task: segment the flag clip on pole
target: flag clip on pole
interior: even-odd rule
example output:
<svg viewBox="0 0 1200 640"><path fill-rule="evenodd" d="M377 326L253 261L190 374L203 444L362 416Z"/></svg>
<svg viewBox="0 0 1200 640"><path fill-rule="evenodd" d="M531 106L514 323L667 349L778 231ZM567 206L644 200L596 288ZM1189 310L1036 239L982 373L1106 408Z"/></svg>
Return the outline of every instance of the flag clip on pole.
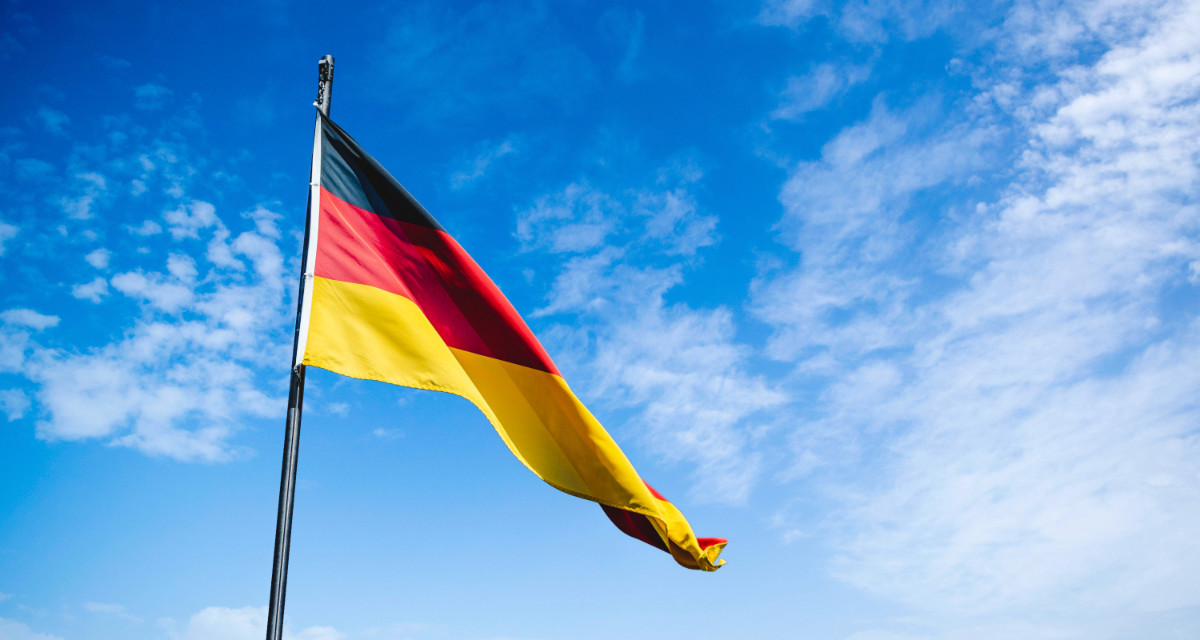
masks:
<svg viewBox="0 0 1200 640"><path fill-rule="evenodd" d="M271 585L266 634L266 640L282 640L283 623L292 518L297 471L299 441L305 373L302 361L307 334L309 310L311 306L311 273L316 246L320 191L322 114L327 117L330 109L334 61L333 56L327 54L319 62L319 80L317 100L314 104L320 112L316 119L310 181L310 188L298 302L298 306L286 423Z"/></svg>

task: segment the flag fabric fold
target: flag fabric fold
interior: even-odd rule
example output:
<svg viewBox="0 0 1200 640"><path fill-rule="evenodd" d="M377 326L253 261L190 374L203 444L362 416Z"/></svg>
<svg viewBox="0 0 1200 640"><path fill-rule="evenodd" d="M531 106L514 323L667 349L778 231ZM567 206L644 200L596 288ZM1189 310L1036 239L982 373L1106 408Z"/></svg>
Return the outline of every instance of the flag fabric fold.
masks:
<svg viewBox="0 0 1200 640"><path fill-rule="evenodd" d="M469 400L481 410L513 454L537 476L561 491L599 503L621 531L667 552L684 567L711 571L725 563L717 558L727 541L717 538L697 538L679 510L640 478L615 442L566 384L557 368L515 309L474 261L431 215L344 131L325 116L320 116L319 197L315 220L310 213L306 273L306 321L300 335L302 363L352 377L456 394Z"/></svg>

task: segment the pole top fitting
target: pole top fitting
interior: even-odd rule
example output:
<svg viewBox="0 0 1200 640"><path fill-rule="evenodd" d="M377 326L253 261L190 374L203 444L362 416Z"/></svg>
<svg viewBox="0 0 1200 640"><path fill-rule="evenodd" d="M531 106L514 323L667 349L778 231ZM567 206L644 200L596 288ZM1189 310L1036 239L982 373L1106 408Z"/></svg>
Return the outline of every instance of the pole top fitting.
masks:
<svg viewBox="0 0 1200 640"><path fill-rule="evenodd" d="M317 98L314 105L328 118L330 108L334 65L334 57L331 55L325 55L319 61L319 82Z"/></svg>

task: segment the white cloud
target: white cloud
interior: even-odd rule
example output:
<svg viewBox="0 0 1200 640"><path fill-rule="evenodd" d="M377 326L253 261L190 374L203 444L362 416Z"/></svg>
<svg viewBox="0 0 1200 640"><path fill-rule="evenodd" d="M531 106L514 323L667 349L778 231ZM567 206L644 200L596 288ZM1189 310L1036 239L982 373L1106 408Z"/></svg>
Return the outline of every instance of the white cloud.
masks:
<svg viewBox="0 0 1200 640"><path fill-rule="evenodd" d="M162 227L156 222L152 220L145 220L140 226L131 226L127 227L130 232L131 233L138 236L148 236L155 235L162 232Z"/></svg>
<svg viewBox="0 0 1200 640"><path fill-rule="evenodd" d="M645 228L648 237L662 242L664 251L669 255L693 255L700 248L715 244L717 240L715 230L717 223L716 217L699 215L694 197L684 187L667 191L649 191L638 194L633 209L634 214L647 217Z"/></svg>
<svg viewBox="0 0 1200 640"><path fill-rule="evenodd" d="M135 98L135 107L142 110L157 110L163 108L173 95L171 90L163 86L152 83L148 83L135 88L134 92Z"/></svg>
<svg viewBox="0 0 1200 640"><path fill-rule="evenodd" d="M197 277L198 273L195 261L189 256L182 254L173 253L168 257L167 266L168 273L175 279L187 284L193 284Z"/></svg>
<svg viewBox="0 0 1200 640"><path fill-rule="evenodd" d="M814 66L806 75L790 78L783 93L781 103L770 115L774 119L793 120L800 119L807 113L821 109L829 105L851 87L867 79L871 71L871 65L835 65L828 62Z"/></svg>
<svg viewBox="0 0 1200 640"><path fill-rule="evenodd" d="M255 222L257 233L263 237L277 239L280 237L280 231L277 224L282 215L262 205L258 205L251 211L242 215L251 219Z"/></svg>
<svg viewBox="0 0 1200 640"><path fill-rule="evenodd" d="M255 272L263 282L277 283L282 284L283 278L283 257L276 243L270 239L253 232L244 232L237 237L232 244L233 250L239 255L245 256L250 260Z"/></svg>
<svg viewBox="0 0 1200 640"><path fill-rule="evenodd" d="M566 378L610 406L637 409L633 422L643 444L670 461L693 463L697 468L692 494L699 500L734 503L744 500L760 471L748 421L758 411L779 405L786 399L761 379L745 373L748 350L737 343L732 315L727 308L699 309L664 302L666 292L682 283L685 264L678 261L715 241L715 218L700 213L688 186L700 178L696 171L668 172L659 186L614 196L581 181L537 200L534 206L518 215L517 234L528 250L573 254L553 280L545 306L533 315L540 318L565 318L542 334L565 370L578 369ZM682 175L673 185L664 180L675 172Z"/></svg>
<svg viewBox="0 0 1200 640"><path fill-rule="evenodd" d="M756 412L780 406L787 398L758 377L747 374L743 368L750 351L736 342L732 316L727 309L695 310L682 305L664 306L661 292L646 291L639 301L610 310L620 316L603 316L609 326L598 328L593 365L600 372L591 391L596 396L640 409L641 436L652 449L672 462L685 461L698 465L693 492L697 498L717 502L739 502L745 499L761 471L749 420Z"/></svg>
<svg viewBox="0 0 1200 640"><path fill-rule="evenodd" d="M643 48L645 39L645 17L640 11L615 8L608 8L601 17L600 24L606 36L623 49L616 70L616 75L621 81L629 82L640 79L645 74L639 70L637 64Z"/></svg>
<svg viewBox="0 0 1200 640"><path fill-rule="evenodd" d="M770 346L777 357L798 362L795 380L821 388L818 416L792 436L797 474L842 504L829 535L838 553L834 573L862 589L944 616L992 614L1049 620L1021 637L1045 636L1052 628L1085 629L1092 611L1129 615L1199 606L1200 477L1196 474L1200 339L1194 273L1200 229L1200 40L1200 8L1193 3L1068 4L1031 32L1026 3L1013 8L993 76L976 78L983 91L972 120L913 128L914 114L897 114L878 105L868 122L843 132L825 148L821 162L798 166L783 190L785 240L804 254L798 268L764 275L756 298L761 316L777 328ZM915 195L970 176L970 165L1001 119L1015 123L1006 135L1023 140L1015 180L987 204L953 203L932 229L915 229L924 212L911 206ZM1053 58L1052 74L1042 84L1010 80L1039 56ZM1052 43L1100 43L1102 54L1086 67L1068 49ZM1055 31L1043 48L1020 44L1041 39L1043 26Z"/></svg>
<svg viewBox="0 0 1200 640"><path fill-rule="evenodd" d="M8 241L16 237L19 232L19 227L2 222L0 222L0 256L4 255L7 249L6 245Z"/></svg>
<svg viewBox="0 0 1200 640"><path fill-rule="evenodd" d="M821 11L823 3L819 0L769 0L762 3L762 9L758 19L764 24L773 25L793 25L807 20Z"/></svg>
<svg viewBox="0 0 1200 640"><path fill-rule="evenodd" d="M252 273L224 272L219 264L199 264L187 254L170 253L163 272L137 271L118 274L111 281L114 288L142 303L145 315L114 342L75 353L31 345L20 335L8 335L9 346L0 352L38 386L35 395L47 418L37 424L38 437L48 440L102 439L109 443L182 460L220 461L246 453L230 441L245 418L274 417L282 401L262 393L259 370L274 356L285 362L286 342L281 329L286 326L281 254L273 241L253 231L245 231L227 248L232 259L244 258L254 266ZM208 229L214 236L229 234L210 206L184 211L177 225L200 238L200 231ZM16 309L3 317L12 324L45 326L49 320ZM105 287L95 282L75 288L76 296L99 300Z"/></svg>
<svg viewBox="0 0 1200 640"><path fill-rule="evenodd" d="M328 411L333 414L344 417L348 414L350 407L349 403L339 402L331 403L327 406ZM379 432L379 429L375 430Z"/></svg>
<svg viewBox="0 0 1200 640"><path fill-rule="evenodd" d="M518 214L516 235L525 250L541 249L554 253L590 254L615 244L610 237L618 231L618 225L632 214L641 218L645 233L669 254L693 255L699 248L716 243L716 217L699 213L693 197L685 185L692 179L686 176L678 188L646 189L626 194L627 198L615 197L584 182L571 183L561 191L539 197L533 207Z"/></svg>
<svg viewBox="0 0 1200 640"><path fill-rule="evenodd" d="M108 55L102 55L99 59L102 64L109 69L118 70L122 70L127 69L132 66L132 63L124 59Z"/></svg>
<svg viewBox="0 0 1200 640"><path fill-rule="evenodd" d="M472 184L484 176L492 165L498 160L517 152L517 148L512 135L495 146L488 146L470 161L467 168L452 173L450 177L451 186L455 189L462 189Z"/></svg>
<svg viewBox="0 0 1200 640"><path fill-rule="evenodd" d="M1033 60L1058 67L1075 65L1079 50L1098 45L1107 49L1112 43L1120 40L1141 37L1156 23L1154 13L1163 7L1175 4L1171 1L1155 0L1144 2L1133 2L1120 0L1083 2L1048 2L1044 0L1023 0L1013 4L1004 19L1004 37L999 43L1006 53L1018 59Z"/></svg>
<svg viewBox="0 0 1200 640"><path fill-rule="evenodd" d="M38 119L46 131L52 134L61 136L66 134L65 128L70 122L70 118L64 113L46 106L40 106L37 110L36 114Z"/></svg>
<svg viewBox="0 0 1200 640"><path fill-rule="evenodd" d="M1128 640L1136 638L1152 638L1190 637L1200 619L1200 613L1195 610L1169 612L1155 611L1131 613L1097 612L1082 619L1067 621L1043 614L1030 614L1019 620L1000 616L979 617L967 620L949 615L932 621L909 617L892 624L905 631L875 629L852 634L846 640L1011 640L1016 637L1025 640L1056 640L1077 639L1098 640Z"/></svg>
<svg viewBox="0 0 1200 640"><path fill-rule="evenodd" d="M0 372L13 373L20 372L25 362L25 357L29 347L30 337L28 331L18 330L0 330Z"/></svg>
<svg viewBox="0 0 1200 640"><path fill-rule="evenodd" d="M6 414L8 421L14 421L22 418L32 405L27 395L22 391L18 389L5 389L0 391L0 409ZM0 602L9 596L6 594L0 594Z"/></svg>
<svg viewBox="0 0 1200 640"><path fill-rule="evenodd" d="M1200 352L1195 331L1174 340L1154 346L1117 377L1063 384L1056 375L1049 389L1032 381L999 382L997 374L1015 364L1027 371L1029 363L1011 361L997 366L956 352L951 360L930 363L941 370L924 374L915 389L891 389L893 398L868 391L851 391L854 400L870 404L889 403L899 418L919 421L921 427L895 444L893 485L856 505L849 522L874 524L849 538L837 572L856 585L926 607L948 606L961 611L990 611L1002 607L1034 605L1053 593L1060 607L1088 606L1119 610L1196 606L1200 557L1191 542L1200 530L1200 521L1192 515L1200 505L1200 482L1190 462L1200 450L1188 435L1196 415L1187 409L1200 387L1200 379L1190 364ZM1058 357L1089 354L1077 341L1055 348ZM1004 350L1033 346L1020 343L1020 334L1005 339ZM1061 332L1037 340L1043 347L1062 336ZM921 404L940 399L936 414Z"/></svg>
<svg viewBox="0 0 1200 640"><path fill-rule="evenodd" d="M52 327L57 326L60 320L58 317L39 313L30 309L20 308L16 309L10 309L0 313L0 319L6 324L11 326L24 327L39 331Z"/></svg>
<svg viewBox="0 0 1200 640"><path fill-rule="evenodd" d="M399 429L376 428L372 431L372 435L382 440L394 440L402 438L404 436L404 432Z"/></svg>
<svg viewBox="0 0 1200 640"><path fill-rule="evenodd" d="M83 607L89 612L109 615L120 618L127 621L139 624L143 622L142 619L129 613L124 606L118 604L106 603L86 602Z"/></svg>
<svg viewBox="0 0 1200 640"><path fill-rule="evenodd" d="M568 185L562 192L540 197L533 208L521 213L518 217L516 235L526 249L543 248L555 253L578 253L596 249L602 246L614 227L614 220L622 214L622 205L601 191L592 188L584 182Z"/></svg>
<svg viewBox="0 0 1200 640"><path fill-rule="evenodd" d="M222 607L208 607L193 615L183 630L172 634L173 640L260 640L266 627L268 611L266 607L245 607L237 609ZM313 626L294 632L285 625L283 640L341 640L346 636L332 627L324 626Z"/></svg>
<svg viewBox="0 0 1200 640"><path fill-rule="evenodd" d="M34 631L24 624L10 619L0 618L0 640L63 640L61 637L48 634L39 633Z"/></svg>
<svg viewBox="0 0 1200 640"><path fill-rule="evenodd" d="M200 201L194 201L176 209L164 213L164 218L168 224L168 229L173 239L178 240L185 238L198 238L198 232L209 227L218 226L220 223L215 213L215 208L211 203Z"/></svg>
<svg viewBox="0 0 1200 640"><path fill-rule="evenodd" d="M822 16L828 18L842 37L854 43L879 43L898 38L909 41L927 36L963 14L958 4L944 0L922 0L907 2L896 2L892 0L868 0L852 3L837 3L826 0L765 0L758 17L759 23L800 28L815 17Z"/></svg>
<svg viewBox="0 0 1200 640"><path fill-rule="evenodd" d="M910 201L923 191L950 182L964 183L982 163L982 149L993 137L992 131L961 125L930 131L941 109L935 102L926 101L897 114L878 99L866 121L845 129L824 146L821 160L798 164L780 194L787 213L780 225L784 241L801 255L801 268L776 274L756 284L754 300L759 315L777 327L767 349L776 358L790 360L815 347L838 349L840 342L847 341L866 350L896 346L905 328L899 315L905 297L916 285L914 270L928 265L905 254L916 233L904 219Z"/></svg>
<svg viewBox="0 0 1200 640"><path fill-rule="evenodd" d="M77 220L91 219L95 214L93 208L107 192L107 179L102 175L96 172L84 172L76 175L76 186L75 191L79 194L74 196L62 196L59 200L60 205L69 218Z"/></svg>
<svg viewBox="0 0 1200 640"><path fill-rule="evenodd" d="M112 252L107 249L101 248L88 253L85 257L86 261L95 268L103 270L107 268L112 255Z"/></svg>
<svg viewBox="0 0 1200 640"><path fill-rule="evenodd" d="M178 310L192 301L193 297L193 288L187 285L172 281L158 274L148 276L139 272L125 272L112 277L112 284L115 289L128 296L148 302L155 308L170 313Z"/></svg>
<svg viewBox="0 0 1200 640"><path fill-rule="evenodd" d="M75 298L88 300L94 303L99 303L108 293L108 281L102 277L98 277L87 283L72 286L72 294Z"/></svg>
<svg viewBox="0 0 1200 640"><path fill-rule="evenodd" d="M28 309L10 309L0 315L0 371L21 376L20 394L5 392L3 409L11 416L36 416L36 437L46 441L98 442L180 460L217 462L250 453L236 441L240 432L261 418L277 416L282 409L279 362L287 362L292 310L283 284L284 258L278 243L293 245L295 238L282 239L276 214L268 204L238 208L244 213L223 218L213 204L187 195L194 185L228 195L241 156L223 154L218 162L195 152L189 144L202 131L193 109L174 114L162 109L100 118L99 129L71 131L78 138L57 162L70 181L30 181L16 211L33 211L38 204L61 205L71 219L51 223L22 267L53 298L54 311L73 324L68 330L38 333L58 320ZM127 229L101 250L95 216L111 202L122 205L104 213L102 222ZM56 258L80 254L95 269L122 268L107 279L94 272L82 276ZM139 87L143 107L153 107L165 94L154 86ZM8 160L16 130L5 131L0 159ZM73 298L62 295L63 281Z"/></svg>
<svg viewBox="0 0 1200 640"><path fill-rule="evenodd" d="M192 323L172 324L158 323L137 325L134 335L97 351L81 355L42 351L31 356L24 373L38 384L37 399L50 415L37 425L38 436L49 441L102 438L113 444L133 447L151 455L160 455L183 460L222 461L245 452L229 443L243 417L269 417L276 414L281 400L272 400L259 391L255 374L243 361L227 360L229 349L212 349L230 338L228 329Z"/></svg>

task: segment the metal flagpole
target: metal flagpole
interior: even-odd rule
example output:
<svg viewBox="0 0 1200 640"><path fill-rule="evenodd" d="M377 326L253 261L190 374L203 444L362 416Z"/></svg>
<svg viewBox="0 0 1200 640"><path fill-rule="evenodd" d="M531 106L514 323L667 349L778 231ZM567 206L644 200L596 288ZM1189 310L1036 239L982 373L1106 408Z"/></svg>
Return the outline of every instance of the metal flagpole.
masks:
<svg viewBox="0 0 1200 640"><path fill-rule="evenodd" d="M291 529L297 470L299 441L305 374L305 366L301 364L303 341L307 332L307 313L306 296L311 267L310 246L316 240L309 235L314 232L314 218L318 214L312 210L319 200L321 118L318 114L315 130L308 213L304 242L302 274L298 299L298 305L282 467L266 640L282 640L282 635ZM334 61L333 56L327 54L319 62L319 79L318 94L315 105L327 118L330 108Z"/></svg>

